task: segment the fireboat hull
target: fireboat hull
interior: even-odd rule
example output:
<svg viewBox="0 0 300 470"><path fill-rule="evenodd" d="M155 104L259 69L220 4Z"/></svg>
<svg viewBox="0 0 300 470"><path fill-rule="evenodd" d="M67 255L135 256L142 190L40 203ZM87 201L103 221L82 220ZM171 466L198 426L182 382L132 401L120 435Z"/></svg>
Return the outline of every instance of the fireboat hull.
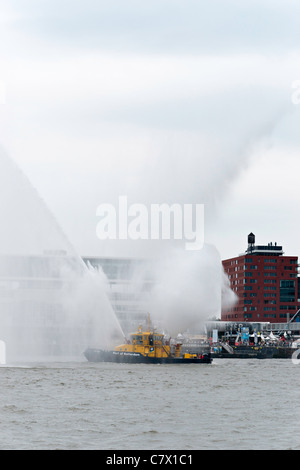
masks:
<svg viewBox="0 0 300 470"><path fill-rule="evenodd" d="M196 358L172 357L153 357L145 356L139 353L135 352L113 351L108 351L96 349L87 349L84 353L86 359L90 362L103 362L126 363L130 363L137 364L141 363L150 364L209 364L213 361L210 353L202 355Z"/></svg>

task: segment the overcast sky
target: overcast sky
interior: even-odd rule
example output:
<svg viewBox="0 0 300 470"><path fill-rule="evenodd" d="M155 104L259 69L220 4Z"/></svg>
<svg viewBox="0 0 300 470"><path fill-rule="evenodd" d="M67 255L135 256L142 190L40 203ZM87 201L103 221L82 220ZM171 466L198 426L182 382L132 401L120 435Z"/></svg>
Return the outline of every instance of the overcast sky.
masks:
<svg viewBox="0 0 300 470"><path fill-rule="evenodd" d="M300 185L300 104L292 101L294 81L300 80L300 4L298 0L249 1L153 0L146 2L128 0L0 0L0 143L28 176L79 253L83 255L146 255L145 245L99 241L96 236L96 209L100 203L117 203L119 195L127 195L129 203L204 203L206 207L206 241L215 245L223 258L232 257L246 250L247 233L255 232L258 243L279 242L287 254L300 255Z"/></svg>

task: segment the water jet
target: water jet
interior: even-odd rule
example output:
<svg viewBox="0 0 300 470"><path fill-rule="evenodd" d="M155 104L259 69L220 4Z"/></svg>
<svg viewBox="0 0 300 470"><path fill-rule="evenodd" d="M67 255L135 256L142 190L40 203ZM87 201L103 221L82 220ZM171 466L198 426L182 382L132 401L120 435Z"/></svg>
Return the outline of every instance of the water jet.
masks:
<svg viewBox="0 0 300 470"><path fill-rule="evenodd" d="M6 344L7 359L10 363L15 362L83 358L82 353L87 346L104 346L111 341L111 337L122 336L122 332L114 312L106 295L104 275L90 271L65 235L49 209L27 178L8 156L0 149L0 216L1 220L0 241L0 329L2 337Z"/></svg>

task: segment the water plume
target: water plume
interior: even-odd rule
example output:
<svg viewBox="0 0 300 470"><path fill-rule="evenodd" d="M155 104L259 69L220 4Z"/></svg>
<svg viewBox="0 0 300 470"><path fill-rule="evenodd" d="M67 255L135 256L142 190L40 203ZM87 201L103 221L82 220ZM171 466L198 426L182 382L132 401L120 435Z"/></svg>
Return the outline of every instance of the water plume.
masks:
<svg viewBox="0 0 300 470"><path fill-rule="evenodd" d="M221 308L225 294L229 303L234 302L234 298L229 295L226 283L219 253L213 245L205 244L201 250L197 251L171 250L167 259L165 258L156 264L155 276L158 281L149 298L149 306L154 322L166 330L171 336L175 336L188 330L193 331L202 331L206 319L220 316Z"/></svg>
<svg viewBox="0 0 300 470"><path fill-rule="evenodd" d="M0 242L0 340L5 341L8 361L43 360L62 358L80 359L86 346L106 346L118 338L122 339L122 331L105 292L105 276L89 270L64 234L46 205L26 177L1 148L0 155L0 215L1 219Z"/></svg>
<svg viewBox="0 0 300 470"><path fill-rule="evenodd" d="M147 306L153 318L169 331L172 336L188 329L198 329L210 318L220 318L222 306L225 310L234 306L237 298L231 289L217 249L209 242L209 232L218 230L217 215L218 210L231 185L241 172L250 162L257 149L261 149L266 144L276 126L287 113L277 102L274 108L266 109L249 128L245 120L245 129L239 129L239 134L232 140L231 136L214 129L214 135L218 132L218 140L203 132L198 134L186 132L170 133L170 138L162 146L156 162L153 158L152 168L147 168L141 176L142 185L136 189L135 199L149 202L180 203L205 204L205 221L206 243L201 251L185 251L184 244L169 242L146 243L145 249L141 248L140 253L147 256L153 255L154 275L157 284L149 297Z"/></svg>

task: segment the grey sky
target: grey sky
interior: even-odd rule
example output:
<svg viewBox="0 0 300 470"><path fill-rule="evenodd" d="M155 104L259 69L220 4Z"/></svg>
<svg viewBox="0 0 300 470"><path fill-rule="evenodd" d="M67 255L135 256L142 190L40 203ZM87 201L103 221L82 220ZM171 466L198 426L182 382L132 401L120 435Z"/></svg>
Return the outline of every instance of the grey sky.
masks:
<svg viewBox="0 0 300 470"><path fill-rule="evenodd" d="M194 0L154 0L150 2L113 0L109 2L72 0L50 1L29 0L25 2L10 0L8 4L16 14L16 27L26 33L47 39L51 42L65 43L71 46L92 49L104 48L113 51L145 53L198 54L229 53L261 51L272 53L285 52L286 48L296 49L296 43L299 38L298 18L300 7L297 1L235 1L213 0L209 2Z"/></svg>
<svg viewBox="0 0 300 470"><path fill-rule="evenodd" d="M292 82L300 77L299 47L300 43L298 20L300 5L297 1L151 1L77 1L3 0L0 7L0 80L6 83L6 105L0 105L0 142L25 172L55 215L71 241L81 254L135 254L135 246L101 243L96 237L96 207L103 202L115 202L120 194L127 194L131 202L205 202L207 206L207 241L215 244L223 257L234 256L245 248L246 235L252 230L261 242L276 241L284 244L287 252L300 255L297 233L300 227L297 218L300 195L297 185L300 167L299 152L299 107L291 102ZM137 255L145 251L142 247L136 250Z"/></svg>

